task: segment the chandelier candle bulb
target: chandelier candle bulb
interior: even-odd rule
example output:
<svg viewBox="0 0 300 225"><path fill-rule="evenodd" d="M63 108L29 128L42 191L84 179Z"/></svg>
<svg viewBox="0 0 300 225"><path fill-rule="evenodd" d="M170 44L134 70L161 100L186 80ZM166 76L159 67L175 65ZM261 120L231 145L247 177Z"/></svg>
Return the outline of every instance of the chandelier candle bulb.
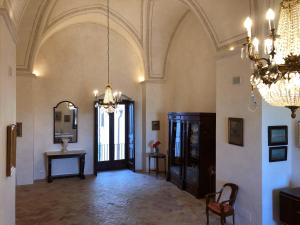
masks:
<svg viewBox="0 0 300 225"><path fill-rule="evenodd" d="M264 43L265 45L265 54L269 54L271 52L272 46L272 40L270 39L265 39Z"/></svg>
<svg viewBox="0 0 300 225"><path fill-rule="evenodd" d="M275 25L274 23L275 17L275 13L271 8L269 9L268 10L266 14L266 19L267 19L269 24L269 28L270 30L275 29Z"/></svg>
<svg viewBox="0 0 300 225"><path fill-rule="evenodd" d="M253 40L253 43L252 41L254 48L254 53L258 54L259 52L259 39L255 37Z"/></svg>
<svg viewBox="0 0 300 225"><path fill-rule="evenodd" d="M247 35L250 39L251 37L251 31L252 25L252 21L250 17L247 17L245 21L244 22L244 27L245 27L247 31Z"/></svg>

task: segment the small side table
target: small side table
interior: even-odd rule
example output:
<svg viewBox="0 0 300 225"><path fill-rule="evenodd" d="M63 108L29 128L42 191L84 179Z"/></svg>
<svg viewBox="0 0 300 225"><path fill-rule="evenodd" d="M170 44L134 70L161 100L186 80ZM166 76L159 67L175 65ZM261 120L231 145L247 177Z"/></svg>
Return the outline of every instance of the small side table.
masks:
<svg viewBox="0 0 300 225"><path fill-rule="evenodd" d="M159 159L163 159L164 161L165 175L167 175L166 160L167 157L166 154L160 153L149 153L148 156L149 164L149 168L148 173L150 174L151 171L155 171L156 172L156 176L160 175L159 174ZM155 159L156 163L156 167L155 170L151 170L150 166L151 162L151 158Z"/></svg>
<svg viewBox="0 0 300 225"><path fill-rule="evenodd" d="M62 178L73 177L77 176L81 178L79 179L85 179L84 172L85 162L85 158L86 152L84 151L68 151L64 152L60 151L54 151L56 152L50 151L52 152L45 152L46 159L47 161L48 173L47 177L48 181L48 183L51 183L52 182L54 178ZM60 175L52 176L52 160L55 159L64 159L67 158L78 158L79 164L79 169L78 174L62 175Z"/></svg>

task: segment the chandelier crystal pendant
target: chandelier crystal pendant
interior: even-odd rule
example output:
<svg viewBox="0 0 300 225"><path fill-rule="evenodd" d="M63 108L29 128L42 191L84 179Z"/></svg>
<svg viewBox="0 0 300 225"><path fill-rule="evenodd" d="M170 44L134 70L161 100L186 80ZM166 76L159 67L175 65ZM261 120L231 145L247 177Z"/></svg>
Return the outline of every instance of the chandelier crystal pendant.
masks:
<svg viewBox="0 0 300 225"><path fill-rule="evenodd" d="M268 22L269 31L269 35L264 42L264 54L266 57L260 57L259 39L255 37L252 39L251 27L252 29L252 21L249 16L245 21L244 26L247 30L247 40L242 49L241 55L242 59L248 58L254 63L254 71L250 78L250 81L252 88L257 88L263 99L272 106L285 107L290 109L292 118L296 118L296 111L300 106L300 0L283 0L281 3L281 7L278 28L278 32L276 32L275 23L275 14L273 10L269 9L266 14L266 18Z"/></svg>
<svg viewBox="0 0 300 225"><path fill-rule="evenodd" d="M112 88L110 84L110 11L109 0L107 0L107 71L108 73L107 74L108 78L106 87L105 88L105 92L103 102L100 104L102 108L103 107L106 112L110 113L114 113L115 109L116 109L119 102L121 101L122 93L118 91L113 94Z"/></svg>

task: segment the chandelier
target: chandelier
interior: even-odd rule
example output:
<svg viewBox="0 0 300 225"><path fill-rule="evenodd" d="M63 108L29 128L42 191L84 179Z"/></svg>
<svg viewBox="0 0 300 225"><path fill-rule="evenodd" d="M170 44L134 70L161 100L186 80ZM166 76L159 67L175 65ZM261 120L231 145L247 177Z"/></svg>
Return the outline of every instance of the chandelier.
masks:
<svg viewBox="0 0 300 225"><path fill-rule="evenodd" d="M103 107L106 112L110 113L114 113L115 109L116 109L119 102L121 101L122 93L118 91L113 94L112 88L110 84L110 11L109 0L107 0L107 67L108 65L107 72L107 84L105 88L105 92L103 101L101 102L100 106Z"/></svg>
<svg viewBox="0 0 300 225"><path fill-rule="evenodd" d="M269 35L264 41L264 53L265 57L260 55L259 39L251 36L252 21L249 16L245 21L244 26L247 30L247 41L242 48L241 57L243 58L248 58L253 62L254 68L253 74L251 76L250 81L252 88L257 88L263 99L272 106L285 107L290 109L292 113L290 117L295 118L296 116L296 111L300 106L300 0L283 0L281 3L281 7L277 32L275 26L275 14L273 10L269 9L266 14L266 18L268 22L269 31Z"/></svg>

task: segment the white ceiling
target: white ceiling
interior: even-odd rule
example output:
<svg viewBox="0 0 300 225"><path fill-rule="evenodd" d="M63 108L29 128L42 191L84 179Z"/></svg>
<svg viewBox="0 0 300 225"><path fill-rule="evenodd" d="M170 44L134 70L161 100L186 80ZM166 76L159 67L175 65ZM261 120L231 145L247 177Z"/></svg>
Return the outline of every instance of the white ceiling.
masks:
<svg viewBox="0 0 300 225"><path fill-rule="evenodd" d="M123 34L127 32L142 50L144 55L149 74L153 78L163 78L164 63L170 43L175 32L181 21L188 12L196 14L199 19L199 26L204 27L203 32L207 32L214 43L217 50L241 40L245 35L243 30L242 23L243 19L250 14L249 0L143 0L111 0L111 5L112 19L116 24L115 29L120 31L119 33ZM16 26L18 39L17 44L17 62L19 70L31 71L35 52L37 47L49 30L59 26L61 22L68 19L77 17L76 22L80 22L80 18L83 16L99 14L105 15L106 0L4 0L0 0L0 5L8 9L9 14ZM99 23L105 24L105 17Z"/></svg>

